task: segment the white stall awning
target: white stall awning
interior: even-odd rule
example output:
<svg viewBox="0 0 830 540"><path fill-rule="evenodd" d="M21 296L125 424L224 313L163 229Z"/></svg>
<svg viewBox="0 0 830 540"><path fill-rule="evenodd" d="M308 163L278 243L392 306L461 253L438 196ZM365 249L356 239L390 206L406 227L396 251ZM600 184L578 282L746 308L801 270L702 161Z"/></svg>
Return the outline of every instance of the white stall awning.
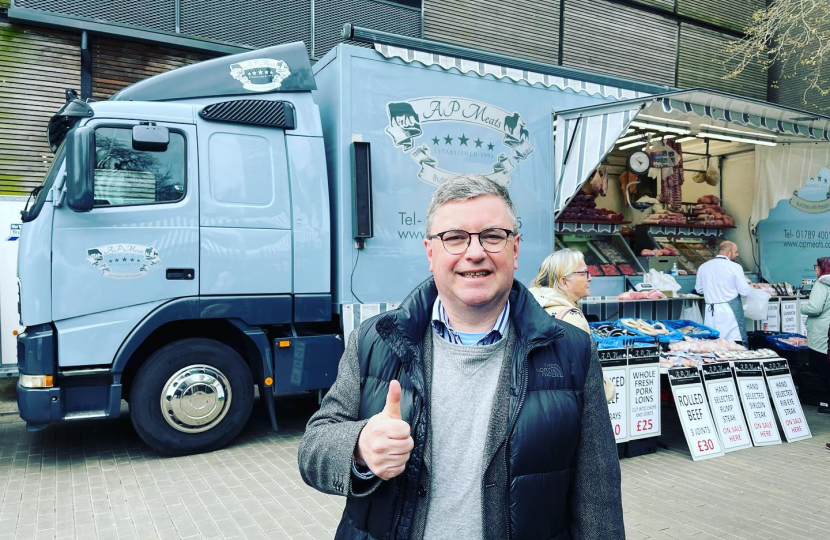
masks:
<svg viewBox="0 0 830 540"><path fill-rule="evenodd" d="M704 122L723 127L733 124L749 127L761 134L776 135L778 142L830 142L830 117L758 100L705 89L693 89L658 94L577 109L560 111L555 114L554 145L555 215L557 216L614 146L616 140L624 134L637 115L645 112L650 115L665 114L668 120L688 115L696 116L700 121L692 122L690 128L694 134L695 127Z"/></svg>

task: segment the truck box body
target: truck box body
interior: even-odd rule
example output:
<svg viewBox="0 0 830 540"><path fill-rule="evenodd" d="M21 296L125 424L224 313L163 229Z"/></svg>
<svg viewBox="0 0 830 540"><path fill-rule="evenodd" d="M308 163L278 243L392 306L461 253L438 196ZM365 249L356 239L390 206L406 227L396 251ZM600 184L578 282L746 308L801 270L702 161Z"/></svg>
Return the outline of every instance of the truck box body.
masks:
<svg viewBox="0 0 830 540"><path fill-rule="evenodd" d="M333 292L335 304L398 302L429 274L424 248L426 207L438 181L456 174L473 173L486 174L508 187L520 220L522 237L517 279L528 284L553 246L552 131L554 110L604 102L607 98L489 76L388 58L373 50L345 45L334 48L314 66L317 88L313 95L320 108L332 194L332 235L334 242ZM362 251L355 248L352 233L353 211L351 145L354 140L368 142L371 149L374 234ZM395 118L407 120L410 124L405 130Z"/></svg>
<svg viewBox="0 0 830 540"><path fill-rule="evenodd" d="M429 275L424 246L427 205L437 183L459 174L483 174L508 188L518 213L521 237L518 279L527 285L554 244L553 112L613 100L611 89L570 83L547 85L518 71L480 74L464 65L409 61L365 48L339 44L311 69L303 44L290 44L212 60L159 75L124 89L107 102L87 104L71 98L49 125L56 161L23 219L18 266L22 322L28 329L18 340L20 414L34 430L58 421L119 415L122 396L130 400L134 424L145 442L165 453L189 453L221 447L237 433L250 411L255 383L276 428L273 396L325 388L332 385L347 335L367 316L393 307Z"/></svg>

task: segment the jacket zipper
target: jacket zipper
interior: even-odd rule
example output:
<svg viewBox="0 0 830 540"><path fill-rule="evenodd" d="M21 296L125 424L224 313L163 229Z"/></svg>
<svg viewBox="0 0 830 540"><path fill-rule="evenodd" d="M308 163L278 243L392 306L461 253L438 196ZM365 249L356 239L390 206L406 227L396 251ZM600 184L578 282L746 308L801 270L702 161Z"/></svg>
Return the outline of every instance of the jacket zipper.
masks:
<svg viewBox="0 0 830 540"><path fill-rule="evenodd" d="M401 518L406 497L406 493L408 488L409 478L408 471L405 470L406 476L403 480L401 492L400 503L398 507L392 529L391 540L397 539L398 535L398 525ZM422 406L419 408L415 418L415 422L413 424L416 430L420 420Z"/></svg>
<svg viewBox="0 0 830 540"><path fill-rule="evenodd" d="M506 437L504 441L505 449L504 455L505 469L509 471L509 458L507 450L507 445L513 430L526 398L529 378L529 364L528 359L530 352L538 348L545 346L554 340L550 339L528 348L523 355L524 373L523 371L524 378L521 382L522 392L520 400L515 413L510 423ZM507 513L505 519L508 540L512 539L512 531ZM506 495L506 501L509 501L509 480L505 485Z"/></svg>

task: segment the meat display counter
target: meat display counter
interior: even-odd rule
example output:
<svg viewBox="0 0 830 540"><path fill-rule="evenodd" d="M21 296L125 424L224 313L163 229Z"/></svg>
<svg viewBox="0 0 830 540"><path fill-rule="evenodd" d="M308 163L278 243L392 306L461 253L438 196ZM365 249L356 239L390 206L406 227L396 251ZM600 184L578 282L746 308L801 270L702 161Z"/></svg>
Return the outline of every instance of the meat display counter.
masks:
<svg viewBox="0 0 830 540"><path fill-rule="evenodd" d="M676 262L680 275L676 278L682 288L680 292L690 292L694 287L697 271L701 265L717 256L719 243L724 239L723 234L725 229L735 227L691 227L660 225L638 225L635 229L635 251L640 255L644 252L664 251L668 250L676 254L665 257L637 257L645 269L652 267L666 271L665 265ZM746 266L739 257L736 261L747 272ZM660 265L654 265L653 262L660 262Z"/></svg>
<svg viewBox="0 0 830 540"><path fill-rule="evenodd" d="M568 248L575 249L583 253L589 271L593 279L591 285L591 295L617 295L627 290L627 278L634 278L639 282L644 271L625 239L619 233L619 224L597 223L557 222L555 241L557 249Z"/></svg>

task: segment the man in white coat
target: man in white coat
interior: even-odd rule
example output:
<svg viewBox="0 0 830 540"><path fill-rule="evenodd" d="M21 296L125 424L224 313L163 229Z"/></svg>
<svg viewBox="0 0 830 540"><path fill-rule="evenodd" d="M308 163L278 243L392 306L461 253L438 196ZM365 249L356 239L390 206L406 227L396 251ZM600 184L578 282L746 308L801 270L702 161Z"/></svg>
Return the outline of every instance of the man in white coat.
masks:
<svg viewBox="0 0 830 540"><path fill-rule="evenodd" d="M746 297L750 294L751 288L740 265L734 262L738 255L738 246L730 241L723 241L719 247L719 254L713 259L701 265L698 270L695 289L705 297L705 309L704 324L720 332L720 336L728 340L747 343L746 329L741 297Z"/></svg>

